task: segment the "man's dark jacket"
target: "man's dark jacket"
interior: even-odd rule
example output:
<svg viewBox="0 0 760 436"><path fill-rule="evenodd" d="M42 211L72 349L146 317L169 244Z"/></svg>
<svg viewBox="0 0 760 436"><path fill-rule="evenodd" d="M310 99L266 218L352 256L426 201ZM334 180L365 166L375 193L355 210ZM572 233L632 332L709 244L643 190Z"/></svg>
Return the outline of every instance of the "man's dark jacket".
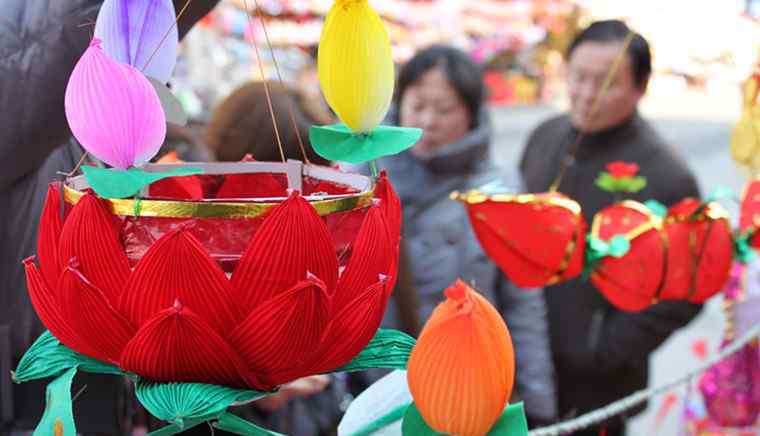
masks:
<svg viewBox="0 0 760 436"><path fill-rule="evenodd" d="M43 328L29 302L21 260L35 254L38 219L43 203L47 184L56 178L56 172L71 170L82 155L81 149L71 141L64 113L64 94L69 75L78 59L87 47L102 0L5 0L0 3L0 123L0 433L5 427L29 427L40 414L44 405L44 387L42 383L11 386L9 372L25 350L41 332ZM80 431L116 434L112 427L117 406L113 400L121 380L110 378L92 378L86 392L75 404L75 414L80 417ZM180 36L186 34L193 24L211 10L218 0L193 0L179 23ZM175 8L180 11L186 0L175 0Z"/></svg>
<svg viewBox="0 0 760 436"><path fill-rule="evenodd" d="M614 309L589 282L578 279L546 289L553 353L558 380L559 408L562 415L579 414L610 403L647 385L649 356L673 331L686 324L699 312L701 306L680 302L661 303L639 313L628 313ZM594 213L616 201L613 195L595 187L594 181L607 164L614 161L636 162L640 167L640 174L647 178L648 184L640 193L626 197L641 201L653 199L669 206L686 197L699 197L698 188L694 178L684 163L644 119L636 114L622 124L606 131L588 135L582 140L574 158L568 156L568 151L578 135L567 115L547 120L533 132L523 152L520 168L529 192L542 192L548 189L560 170L560 162L567 158L570 164L558 190L578 201L589 226Z"/></svg>

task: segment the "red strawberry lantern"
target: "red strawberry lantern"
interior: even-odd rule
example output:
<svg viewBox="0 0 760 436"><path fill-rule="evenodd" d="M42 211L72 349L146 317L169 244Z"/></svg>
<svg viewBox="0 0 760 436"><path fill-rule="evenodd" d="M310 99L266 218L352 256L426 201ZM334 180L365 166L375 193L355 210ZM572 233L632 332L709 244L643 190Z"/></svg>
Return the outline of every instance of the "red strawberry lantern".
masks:
<svg viewBox="0 0 760 436"><path fill-rule="evenodd" d="M103 199L90 192L85 179L78 177L50 187L39 230L39 268L31 258L25 262L30 297L39 317L54 336L71 349L156 382L198 382L266 391L305 375L328 372L350 361L368 344L379 327L396 273L400 216L399 202L383 175L373 187L372 179L327 168L291 163L237 163L235 184L243 183L246 174L282 178L291 190L287 197L223 201L211 198L168 201L152 198L150 190L140 199ZM193 164L204 169L204 177L226 179L227 175L213 164ZM340 194L310 193L308 185L329 185ZM163 166L147 166L148 171L161 171ZM198 190L174 189L173 194ZM199 178L186 178L188 183L197 183Z"/></svg>
<svg viewBox="0 0 760 436"><path fill-rule="evenodd" d="M727 212L717 203L703 203L696 199L688 198L671 207L665 219L664 228L668 241L668 261L666 278L661 297L664 300L686 300L696 303L702 303L722 289L729 277L733 254L733 239Z"/></svg>
<svg viewBox="0 0 760 436"><path fill-rule="evenodd" d="M610 302L621 310L638 311L647 307L659 298L664 283L667 258L667 244L666 235L663 231L661 220L642 204L634 201L625 201L602 210L595 215L589 240L592 248L597 244L604 246L618 241L627 242L629 246L616 256L602 252L597 257L591 276L592 283Z"/></svg>
<svg viewBox="0 0 760 436"><path fill-rule="evenodd" d="M474 190L464 194L452 193L452 198L462 201L467 208L471 224L484 251L502 270L511 281L520 287L541 287L557 283L578 276L583 268L586 224L578 203L559 193L524 194L500 194L486 195Z"/></svg>

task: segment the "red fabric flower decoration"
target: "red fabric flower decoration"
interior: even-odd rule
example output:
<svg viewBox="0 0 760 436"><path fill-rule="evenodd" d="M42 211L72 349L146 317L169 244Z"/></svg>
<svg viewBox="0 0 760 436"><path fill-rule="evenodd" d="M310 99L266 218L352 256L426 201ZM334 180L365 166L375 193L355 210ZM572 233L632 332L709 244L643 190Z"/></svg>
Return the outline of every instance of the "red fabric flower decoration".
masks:
<svg viewBox="0 0 760 436"><path fill-rule="evenodd" d="M309 202L296 193L270 211L254 235L230 279L193 235L180 229L166 234L152 245L132 271L118 235L118 223L105 204L93 194L82 197L63 221L60 216L60 188L51 184L39 228L39 269L32 259L24 261L31 300L41 320L56 338L72 349L154 381L171 382L195 382L268 390L303 376L329 371L350 362L369 342L380 325L396 271L400 225L399 203L387 180L381 176L376 193L377 203L369 207L351 249L351 255L345 268L340 270L332 238L325 224Z"/></svg>
<svg viewBox="0 0 760 436"><path fill-rule="evenodd" d="M639 171L639 167L637 164L623 161L617 161L609 163L605 166L612 177L617 179L635 176Z"/></svg>

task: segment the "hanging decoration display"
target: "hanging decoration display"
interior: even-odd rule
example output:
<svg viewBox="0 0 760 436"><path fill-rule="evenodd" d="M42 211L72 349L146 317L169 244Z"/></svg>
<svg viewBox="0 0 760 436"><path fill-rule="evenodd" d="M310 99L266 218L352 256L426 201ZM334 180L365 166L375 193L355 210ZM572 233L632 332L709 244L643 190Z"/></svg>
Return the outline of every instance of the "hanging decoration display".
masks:
<svg viewBox="0 0 760 436"><path fill-rule="evenodd" d="M642 203L627 199L604 208L595 215L588 235L580 206L575 201L555 192L535 194L483 193L477 189L462 195L455 191L451 197L464 203L468 211L471 224L484 250L512 282L523 287L543 287L582 276L590 280L609 302L621 310L640 311L662 300L679 300L701 303L720 292L728 279L733 259L747 262L755 256L749 244L755 244L755 209L759 203L755 198L760 190L760 181L748 185L743 201L740 230L732 232L728 212L711 198L706 201L687 198L669 208L652 200ZM614 161L597 180L597 187L617 195L638 192L646 186L646 179L636 175L638 168L635 164ZM732 194L720 191L712 196L716 199Z"/></svg>
<svg viewBox="0 0 760 436"><path fill-rule="evenodd" d="M583 273L611 303L622 310L639 311L661 300L686 300L696 303L702 303L720 291L728 278L731 262L736 257L743 259L753 255L747 246L748 236L732 235L727 212L717 203L686 199L668 209L655 202L640 203L628 200L610 206L596 213L588 236L578 204L558 194L498 194L486 195L473 191L466 194L453 193L451 197L463 201L469 212L471 224L485 252L496 262L511 281L522 287L537 287L550 285L577 277Z"/></svg>
<svg viewBox="0 0 760 436"><path fill-rule="evenodd" d="M139 2L107 0L99 13L95 37L73 71L66 90L65 109L73 134L90 155L111 168L85 165L82 173L51 184L40 222L37 257L24 260L30 300L47 330L29 349L13 374L16 383L51 377L46 411L35 435L75 434L70 385L77 371L127 376L135 384L136 397L151 414L170 423L156 434L171 435L203 423L238 434L275 434L227 413L227 408L274 394L280 386L311 375L379 368L405 368L414 340L401 332L378 329L396 279L401 221L400 203L384 173L369 177L297 161L220 163L147 163L156 155L166 136L166 104L159 95L176 62L175 11L168 0ZM363 135L393 147L393 138L408 138L376 128L385 115L393 88L393 66L381 51L373 61L363 47L346 45L354 28L370 25L359 33L378 50L384 47L382 23L365 4L347 15L335 12L325 52L333 56L323 83L343 118ZM360 101L348 102L332 81L346 79L336 65L351 71Z"/></svg>

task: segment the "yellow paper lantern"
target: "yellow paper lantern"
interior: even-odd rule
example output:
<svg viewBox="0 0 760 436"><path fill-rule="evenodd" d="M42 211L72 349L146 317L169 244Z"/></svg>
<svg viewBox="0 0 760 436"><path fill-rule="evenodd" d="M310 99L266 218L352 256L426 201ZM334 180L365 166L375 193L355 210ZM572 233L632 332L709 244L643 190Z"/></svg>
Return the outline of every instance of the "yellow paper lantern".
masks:
<svg viewBox="0 0 760 436"><path fill-rule="evenodd" d="M752 175L760 174L760 107L756 102L758 94L758 80L760 80L757 76L753 76L746 81L743 88L743 102L741 118L737 122L731 134L731 154L735 161L740 165L748 169Z"/></svg>
<svg viewBox="0 0 760 436"><path fill-rule="evenodd" d="M378 13L369 5L367 0L336 0L326 18L320 41L318 57L319 80L327 102L336 113L342 122L355 132L367 133L380 124L386 115L391 103L395 81L391 46L387 31Z"/></svg>

